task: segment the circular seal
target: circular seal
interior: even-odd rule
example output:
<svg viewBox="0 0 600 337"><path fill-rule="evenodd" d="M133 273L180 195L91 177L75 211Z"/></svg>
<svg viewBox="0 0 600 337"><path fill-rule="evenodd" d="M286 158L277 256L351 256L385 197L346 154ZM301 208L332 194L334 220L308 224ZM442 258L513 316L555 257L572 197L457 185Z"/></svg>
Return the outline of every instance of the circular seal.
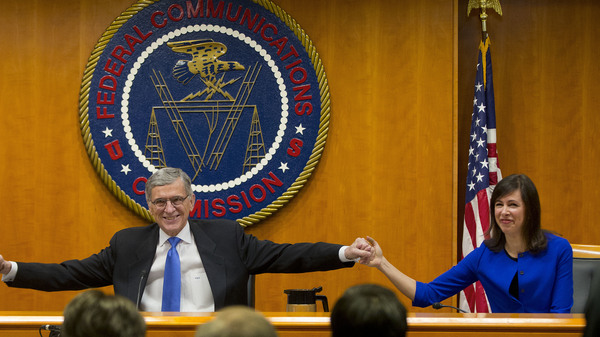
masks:
<svg viewBox="0 0 600 337"><path fill-rule="evenodd" d="M257 223L283 206L302 188L316 166L325 146L329 124L330 106L328 83L321 61L311 41L293 18L269 0L206 0L156 1L140 0L123 13L110 25L94 48L84 72L80 94L80 126L87 152L95 169L112 193L137 214L152 221L152 217L146 207L144 188L148 177L161 167L180 167L191 177L196 200L190 218L217 218L235 219L243 226Z"/></svg>

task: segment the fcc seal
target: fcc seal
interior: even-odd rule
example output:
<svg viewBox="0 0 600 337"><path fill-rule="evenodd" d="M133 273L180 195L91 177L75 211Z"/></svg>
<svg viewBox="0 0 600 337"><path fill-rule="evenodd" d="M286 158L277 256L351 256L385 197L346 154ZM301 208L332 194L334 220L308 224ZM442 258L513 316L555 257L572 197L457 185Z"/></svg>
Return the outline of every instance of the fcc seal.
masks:
<svg viewBox="0 0 600 337"><path fill-rule="evenodd" d="M327 81L321 61L311 41L292 17L268 0L216 0L146 1L140 0L117 18L104 33L92 52L83 77L80 95L80 121L83 140L92 163L105 184L127 206L142 217L153 220L146 207L144 191L146 179L158 169L166 166L182 168L192 179L196 202L190 217L204 219L225 218L234 219L244 226L258 222L282 207L302 188L316 166L324 148L329 122L330 101Z"/></svg>

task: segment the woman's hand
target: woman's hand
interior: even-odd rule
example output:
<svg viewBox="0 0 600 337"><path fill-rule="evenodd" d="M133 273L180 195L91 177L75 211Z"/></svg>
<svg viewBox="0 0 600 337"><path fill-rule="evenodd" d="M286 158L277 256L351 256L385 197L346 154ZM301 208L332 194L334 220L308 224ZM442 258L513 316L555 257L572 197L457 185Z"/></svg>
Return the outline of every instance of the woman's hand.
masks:
<svg viewBox="0 0 600 337"><path fill-rule="evenodd" d="M383 255L382 249L376 241L367 235L366 240L373 249L371 256L367 259L362 259L358 262L371 267L375 267L379 270L393 283L395 287L412 301L415 297L416 289L416 281L403 273L390 263Z"/></svg>
<svg viewBox="0 0 600 337"><path fill-rule="evenodd" d="M358 262L367 266L379 268L381 264L385 259L383 256L382 250L378 243L372 237L366 236L365 242L371 246L373 250L372 254L367 258L362 259Z"/></svg>

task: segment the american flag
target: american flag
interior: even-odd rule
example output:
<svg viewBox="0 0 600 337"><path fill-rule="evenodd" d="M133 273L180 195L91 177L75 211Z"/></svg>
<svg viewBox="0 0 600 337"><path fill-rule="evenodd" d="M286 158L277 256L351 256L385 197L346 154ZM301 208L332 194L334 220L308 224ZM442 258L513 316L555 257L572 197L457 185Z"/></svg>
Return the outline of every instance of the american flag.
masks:
<svg viewBox="0 0 600 337"><path fill-rule="evenodd" d="M490 218L489 201L494 187L502 178L498 163L496 147L496 128L491 56L489 47L491 39L487 38L485 42L480 43L474 94L472 119L470 137L468 172L466 182L466 191L462 249L462 258L479 246L486 238L484 234L489 227ZM481 284L477 282L464 289L460 297L460 305L461 309L471 312L485 313L490 312L489 305L485 292Z"/></svg>

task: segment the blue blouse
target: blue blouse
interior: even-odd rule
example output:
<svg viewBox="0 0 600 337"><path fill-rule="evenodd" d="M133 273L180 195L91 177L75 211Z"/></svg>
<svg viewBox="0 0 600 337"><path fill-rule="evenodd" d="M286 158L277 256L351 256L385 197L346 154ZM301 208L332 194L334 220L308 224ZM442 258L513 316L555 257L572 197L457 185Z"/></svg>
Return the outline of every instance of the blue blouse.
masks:
<svg viewBox="0 0 600 337"><path fill-rule="evenodd" d="M456 294L472 283L480 281L485 290L492 312L497 313L569 313L573 303L573 274L572 248L566 239L547 233L546 236L548 240L547 249L537 254L526 252L519 254L517 261L511 259L504 250L497 253L490 251L484 243L469 254L455 266L429 283L417 282L416 292L413 306L426 307ZM518 278L519 300L509 294L510 284L518 271Z"/></svg>

